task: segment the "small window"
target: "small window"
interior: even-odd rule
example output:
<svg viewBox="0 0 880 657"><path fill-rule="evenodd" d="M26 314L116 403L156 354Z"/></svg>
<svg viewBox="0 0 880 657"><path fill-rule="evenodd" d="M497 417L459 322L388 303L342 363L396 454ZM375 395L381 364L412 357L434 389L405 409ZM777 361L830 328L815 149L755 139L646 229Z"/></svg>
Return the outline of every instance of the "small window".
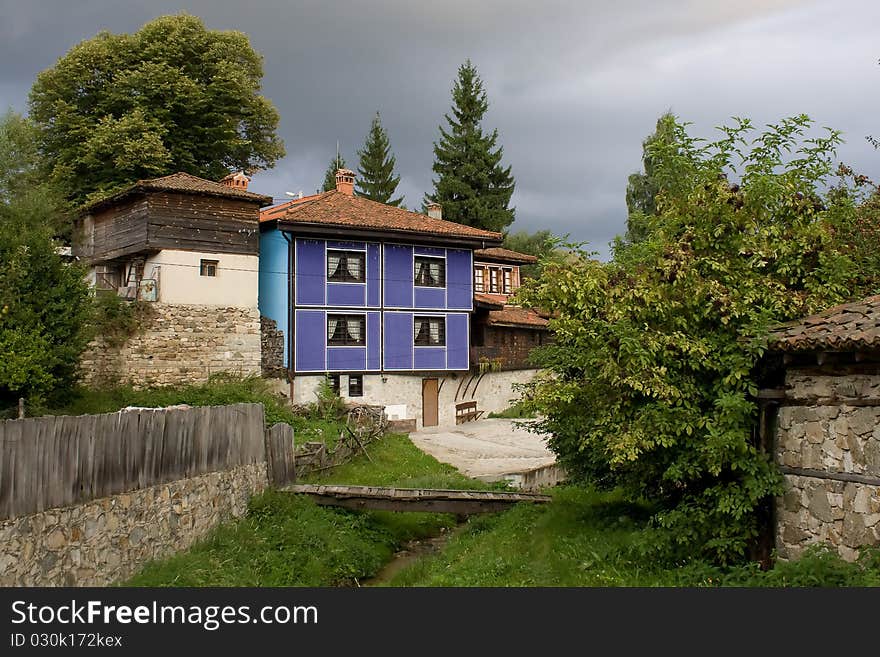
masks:
<svg viewBox="0 0 880 657"><path fill-rule="evenodd" d="M331 346L361 346L365 345L365 316L361 315L327 315L327 343Z"/></svg>
<svg viewBox="0 0 880 657"><path fill-rule="evenodd" d="M359 397L363 396L363 377L359 374L353 374L348 376L348 397Z"/></svg>
<svg viewBox="0 0 880 657"><path fill-rule="evenodd" d="M484 278L485 276L485 270L482 266L474 269L474 288L475 292L484 292L485 286Z"/></svg>
<svg viewBox="0 0 880 657"><path fill-rule="evenodd" d="M327 377L329 383L333 391L338 396L340 392L340 374L329 374Z"/></svg>
<svg viewBox="0 0 880 657"><path fill-rule="evenodd" d="M511 294L512 290L512 271L509 269L503 269L503 290L504 294Z"/></svg>
<svg viewBox="0 0 880 657"><path fill-rule="evenodd" d="M441 317L414 317L414 344L418 346L445 346L445 318Z"/></svg>
<svg viewBox="0 0 880 657"><path fill-rule="evenodd" d="M426 257L416 256L414 259L414 280L416 286L429 287L445 287L445 259L437 257Z"/></svg>
<svg viewBox="0 0 880 657"><path fill-rule="evenodd" d="M220 262L216 260L212 260L200 259L200 276L216 277L219 263Z"/></svg>
<svg viewBox="0 0 880 657"><path fill-rule="evenodd" d="M499 270L496 268L489 268L490 282L489 292L493 293L499 293Z"/></svg>
<svg viewBox="0 0 880 657"><path fill-rule="evenodd" d="M365 280L365 253L360 251L351 251L327 250L327 275L328 281L336 282L363 283Z"/></svg>

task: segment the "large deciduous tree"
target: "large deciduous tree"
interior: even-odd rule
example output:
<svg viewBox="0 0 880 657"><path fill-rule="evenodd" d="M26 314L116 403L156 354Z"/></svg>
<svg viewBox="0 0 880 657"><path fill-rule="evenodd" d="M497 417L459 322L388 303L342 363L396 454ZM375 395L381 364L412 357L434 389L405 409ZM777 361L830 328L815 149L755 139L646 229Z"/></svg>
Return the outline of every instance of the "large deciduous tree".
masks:
<svg viewBox="0 0 880 657"><path fill-rule="evenodd" d="M283 143L275 133L280 116L270 101L261 95L262 57L253 50L245 33L208 30L199 18L187 15L157 17L133 34L102 33L75 46L52 67L39 75L30 93L30 116L39 128L40 147L49 175L71 200L78 204L137 180L182 171L217 181L233 170L253 171L272 166L284 153Z"/></svg>
<svg viewBox="0 0 880 657"><path fill-rule="evenodd" d="M389 138L381 124L379 111L373 119L363 148L358 151L359 160L357 184L356 188L358 195L378 202L398 207L403 202L403 197L394 198L401 176L395 174L395 157L391 151Z"/></svg>
<svg viewBox="0 0 880 657"><path fill-rule="evenodd" d="M56 250L58 243L53 236L66 206L60 193L50 185L40 182L32 128L26 119L10 112L0 118L0 413L14 405L18 397L24 397L32 404L43 402L53 393L68 387L73 383L80 354L87 341L86 325L90 317L91 307L83 269L65 262Z"/></svg>
<svg viewBox="0 0 880 657"><path fill-rule="evenodd" d="M658 182L655 178L655 164L653 151L656 144L672 144L675 138L675 118L670 112L666 112L657 121L655 132L644 140L642 144L643 152L642 160L644 172L637 172L629 175L626 193L626 200L628 212L627 231L624 239L629 242L640 241L646 237L645 232L646 217L656 214L655 198L659 190Z"/></svg>
<svg viewBox="0 0 880 657"><path fill-rule="evenodd" d="M503 247L518 252L539 257L539 263L523 265L519 268L523 278L533 278L538 276L546 258L555 253L558 239L547 229L529 233L523 230L507 234L504 238Z"/></svg>
<svg viewBox="0 0 880 657"><path fill-rule="evenodd" d="M768 327L868 293L856 275L856 267L836 236L840 228L856 221L858 189L830 186L838 133L807 137L813 127L805 115L787 119L755 136L746 119L724 129L724 138L704 147L678 123L671 125L672 139L659 141L649 148L657 189L654 214L646 215L645 239L616 247L614 260L606 265L586 257L549 266L538 280L527 282L519 292L522 303L554 311L555 344L542 348L541 361L555 374L536 384L531 394L544 419L539 424L568 472L604 486L620 486L631 499L648 499L657 505L652 545L675 557L697 554L728 562L742 557L755 537L772 496L780 492L780 478L754 434L759 365L766 347Z"/></svg>
<svg viewBox="0 0 880 657"><path fill-rule="evenodd" d="M492 231L502 231L513 222L515 211L509 204L515 185L510 166L504 167L501 163L504 149L496 145L498 138L497 129L483 133L482 120L488 108L487 93L474 65L468 60L458 70L458 75L452 90L452 113L444 115L448 127L440 126L440 140L434 143L434 171L438 177L434 182L434 192L425 196L427 200L442 204L444 219Z"/></svg>

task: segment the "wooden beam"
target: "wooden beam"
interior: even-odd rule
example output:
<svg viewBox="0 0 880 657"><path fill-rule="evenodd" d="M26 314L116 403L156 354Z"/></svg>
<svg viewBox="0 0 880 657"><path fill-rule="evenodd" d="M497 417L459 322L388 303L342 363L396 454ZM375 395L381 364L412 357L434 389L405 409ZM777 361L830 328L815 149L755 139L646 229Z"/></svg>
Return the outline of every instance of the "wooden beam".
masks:
<svg viewBox="0 0 880 657"><path fill-rule="evenodd" d="M855 483L860 483L875 486L880 486L880 477L875 477L854 473L844 473L830 472L814 469L785 466L778 466L779 470L784 474L798 476Z"/></svg>

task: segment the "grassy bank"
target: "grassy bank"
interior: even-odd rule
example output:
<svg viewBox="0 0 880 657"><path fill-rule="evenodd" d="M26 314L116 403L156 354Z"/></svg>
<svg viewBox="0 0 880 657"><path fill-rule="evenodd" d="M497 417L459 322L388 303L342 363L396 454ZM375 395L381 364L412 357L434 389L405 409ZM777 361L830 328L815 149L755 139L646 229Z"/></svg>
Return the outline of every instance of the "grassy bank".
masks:
<svg viewBox="0 0 880 657"><path fill-rule="evenodd" d="M253 498L245 518L219 526L210 536L187 551L165 560L151 563L125 584L133 586L327 586L346 585L375 574L392 556L397 547L409 540L433 535L454 524L454 517L444 514L373 512L362 513L317 506L307 498L271 492ZM365 457L307 480L313 482L413 487L474 488L483 486L421 452L405 436L393 435L379 440L368 448L372 462Z"/></svg>
<svg viewBox="0 0 880 657"><path fill-rule="evenodd" d="M554 502L544 506L521 505L506 513L475 518L436 555L427 557L398 573L387 583L391 586L799 586L880 586L880 551L866 552L861 563L851 564L826 551L813 551L798 561L779 564L769 572L761 572L756 564L726 569L699 562L673 567L660 566L639 555L633 548L642 536L649 513L646 508L626 504L614 493L599 493L576 486L554 490Z"/></svg>

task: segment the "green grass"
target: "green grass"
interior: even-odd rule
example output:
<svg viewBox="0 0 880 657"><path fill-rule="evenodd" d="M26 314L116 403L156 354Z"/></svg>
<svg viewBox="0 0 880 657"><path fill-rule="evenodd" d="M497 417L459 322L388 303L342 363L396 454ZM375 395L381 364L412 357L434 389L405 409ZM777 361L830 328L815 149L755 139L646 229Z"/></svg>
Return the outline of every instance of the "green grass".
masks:
<svg viewBox="0 0 880 657"><path fill-rule="evenodd" d="M362 513L318 506L307 498L276 492L269 492L251 499L246 517L222 525L190 549L165 560L151 563L127 582L126 586L328 586L345 585L373 575L390 559L396 549L406 541L436 535L444 528L454 526L455 518L446 514L372 512ZM478 488L485 485L469 479L417 449L406 436L391 435L371 444L367 449L373 462L362 456L345 465L307 479L312 482L411 487Z"/></svg>
<svg viewBox="0 0 880 657"><path fill-rule="evenodd" d="M103 387L99 389L83 387L73 389L63 403L42 411L52 415L83 415L115 412L127 406L162 407L179 404L187 404L193 406L208 406L241 403L263 403L267 426L283 421L293 426L297 436L297 442L316 441L324 442L331 446L335 444L343 425L340 421L315 414L308 417L294 414L286 404L285 400L271 390L266 382L258 377L237 377L225 374L216 374L206 383L183 386L137 389L123 385Z"/></svg>
<svg viewBox="0 0 880 657"><path fill-rule="evenodd" d="M762 572L755 564L725 569L699 562L674 567L655 564L632 548L642 539L649 512L647 508L623 503L618 494L597 492L573 486L553 490L554 501L547 505L520 505L507 513L473 518L437 555L428 556L397 573L387 584L391 586L584 586L876 586L880 585L880 552L866 552L861 564L849 564L828 551L813 550L797 561L779 564L769 572Z"/></svg>
<svg viewBox="0 0 880 657"><path fill-rule="evenodd" d="M517 402L508 408L502 411L489 413L488 418L521 419L535 418L534 412L526 409L525 405L521 402Z"/></svg>

